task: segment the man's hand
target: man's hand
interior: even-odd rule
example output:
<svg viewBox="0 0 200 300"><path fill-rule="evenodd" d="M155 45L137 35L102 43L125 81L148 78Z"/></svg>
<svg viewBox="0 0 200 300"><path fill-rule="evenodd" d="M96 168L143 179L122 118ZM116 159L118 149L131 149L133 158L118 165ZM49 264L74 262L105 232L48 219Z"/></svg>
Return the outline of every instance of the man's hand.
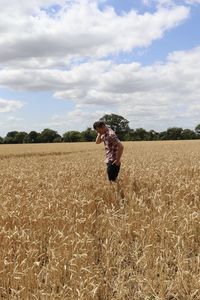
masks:
<svg viewBox="0 0 200 300"><path fill-rule="evenodd" d="M95 142L97 143L95 144L100 144L102 141L102 134L98 133L97 137Z"/></svg>

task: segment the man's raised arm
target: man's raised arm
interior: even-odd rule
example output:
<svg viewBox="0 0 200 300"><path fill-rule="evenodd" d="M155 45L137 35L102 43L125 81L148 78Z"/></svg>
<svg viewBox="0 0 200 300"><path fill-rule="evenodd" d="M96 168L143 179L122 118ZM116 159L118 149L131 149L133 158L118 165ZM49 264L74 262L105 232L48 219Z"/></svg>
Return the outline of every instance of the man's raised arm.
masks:
<svg viewBox="0 0 200 300"><path fill-rule="evenodd" d="M100 144L102 141L102 135L101 135L98 133L95 143L98 144Z"/></svg>

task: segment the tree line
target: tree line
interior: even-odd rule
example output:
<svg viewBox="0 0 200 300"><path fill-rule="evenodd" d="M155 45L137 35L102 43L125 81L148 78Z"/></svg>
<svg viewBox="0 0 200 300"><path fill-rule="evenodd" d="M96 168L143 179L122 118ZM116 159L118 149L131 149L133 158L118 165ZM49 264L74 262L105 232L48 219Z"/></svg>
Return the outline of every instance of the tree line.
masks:
<svg viewBox="0 0 200 300"><path fill-rule="evenodd" d="M148 131L142 128L131 129L129 126L129 121L123 117L115 114L106 115L99 119L102 120L114 130L118 136L122 141L147 141L170 140L187 140L200 139L200 124L196 125L195 130L188 129L184 129L180 127L169 127L166 131L158 132L154 130L150 130ZM62 136L56 131L49 128L45 128L42 132L30 131L29 133L22 131L12 131L8 132L4 138L0 136L0 144L11 144L34 143L46 143L77 142L90 142L95 141L96 137L96 132L93 128L89 127L83 131L66 131Z"/></svg>

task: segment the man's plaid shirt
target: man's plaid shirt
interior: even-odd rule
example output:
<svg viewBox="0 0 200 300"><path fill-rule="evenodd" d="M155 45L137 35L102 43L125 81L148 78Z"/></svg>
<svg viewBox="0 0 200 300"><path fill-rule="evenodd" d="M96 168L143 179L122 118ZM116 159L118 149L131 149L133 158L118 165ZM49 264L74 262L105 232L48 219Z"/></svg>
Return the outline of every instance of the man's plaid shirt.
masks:
<svg viewBox="0 0 200 300"><path fill-rule="evenodd" d="M111 161L111 162L115 161L117 157L118 145L118 144L120 141L114 131L109 127L107 127L107 130L103 137L103 141L105 146L106 155L106 159L105 162L107 163Z"/></svg>

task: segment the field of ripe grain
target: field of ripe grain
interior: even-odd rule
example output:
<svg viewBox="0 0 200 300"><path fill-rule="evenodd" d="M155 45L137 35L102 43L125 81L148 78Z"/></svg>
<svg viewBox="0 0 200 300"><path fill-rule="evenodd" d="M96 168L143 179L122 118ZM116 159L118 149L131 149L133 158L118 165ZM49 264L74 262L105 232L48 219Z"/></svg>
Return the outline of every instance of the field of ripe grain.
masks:
<svg viewBox="0 0 200 300"><path fill-rule="evenodd" d="M124 152L120 177L120 183L125 195L123 202L117 187L108 184L105 170L103 145L96 145L92 143L70 144L16 145L0 145L0 299L34 299L105 300L196 300L200 298L200 141L179 141L175 142L124 142Z"/></svg>

